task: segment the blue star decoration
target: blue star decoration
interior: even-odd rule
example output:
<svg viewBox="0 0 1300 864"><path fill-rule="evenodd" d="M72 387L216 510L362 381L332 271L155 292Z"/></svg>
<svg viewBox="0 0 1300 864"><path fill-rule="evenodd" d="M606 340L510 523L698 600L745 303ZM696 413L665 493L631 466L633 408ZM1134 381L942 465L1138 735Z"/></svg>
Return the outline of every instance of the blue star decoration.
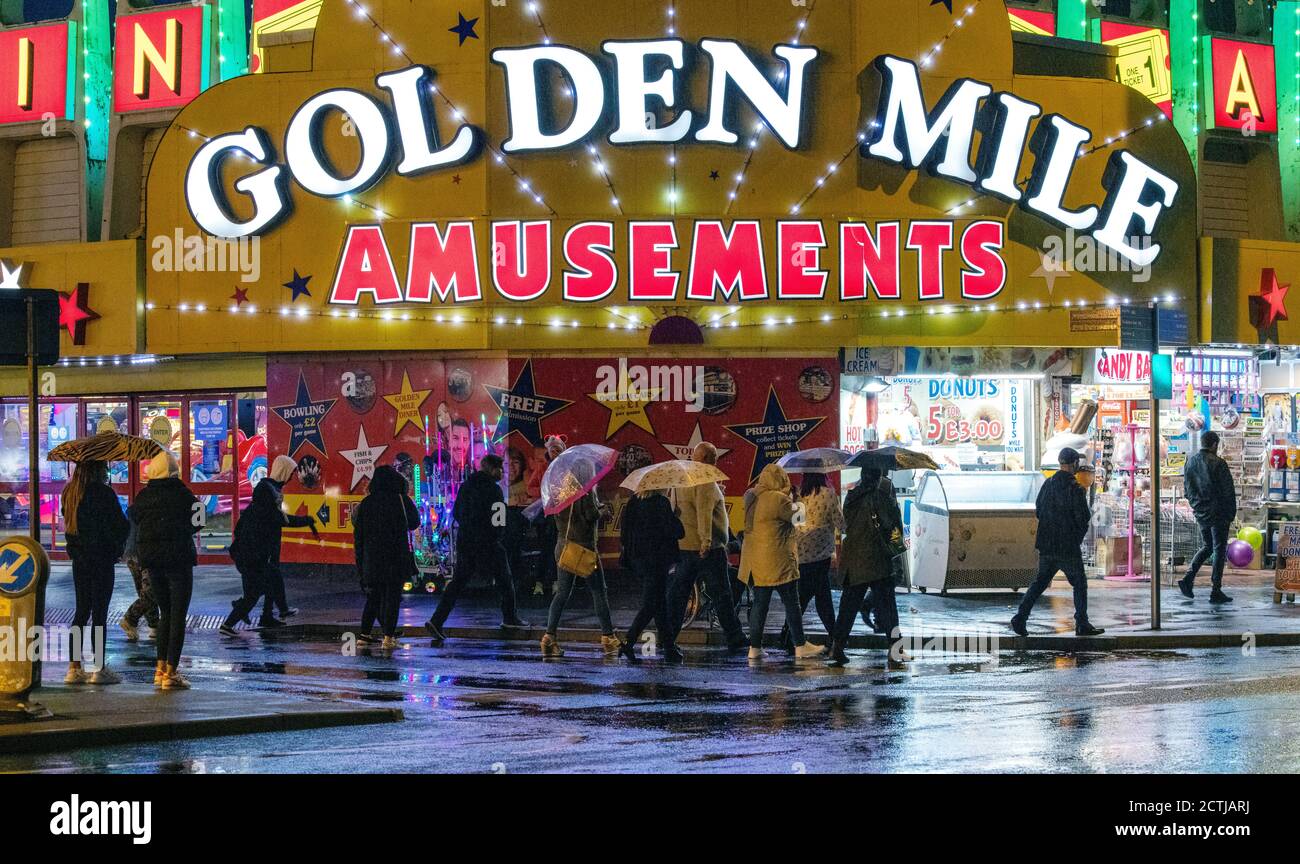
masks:
<svg viewBox="0 0 1300 864"><path fill-rule="evenodd" d="M458 12L458 24L450 29L449 27L449 32L455 33L459 39L458 47L463 45L467 39L479 39L474 29L480 19L476 18L467 20L464 15Z"/></svg>
<svg viewBox="0 0 1300 864"><path fill-rule="evenodd" d="M774 463L788 453L801 449L800 442L825 421L825 417L791 419L787 418L774 387L770 385L764 415L760 422L728 425L724 428L753 445L756 451L748 482L753 483L767 465Z"/></svg>
<svg viewBox="0 0 1300 864"><path fill-rule="evenodd" d="M293 274L293 279L289 282L283 284L283 287L291 289L292 293L291 302L295 301L301 296L312 297L308 288L308 284L312 276L301 276L295 268Z"/></svg>
<svg viewBox="0 0 1300 864"><path fill-rule="evenodd" d="M332 399L312 401L304 375L300 372L294 404L284 406L272 406L272 412L290 426L291 436L286 452L293 458L302 445L311 445L323 456L328 456L322 433L322 425L325 418L337 400Z"/></svg>
<svg viewBox="0 0 1300 864"><path fill-rule="evenodd" d="M930 5L931 6L943 4L951 16L953 12L952 5L952 0L931 0Z"/></svg>
<svg viewBox="0 0 1300 864"><path fill-rule="evenodd" d="M486 389L501 413L502 421L497 424L495 440L500 441L512 432L518 432L532 446L542 447L544 442L541 429L541 421L574 403L569 400L537 394L531 360L527 360L510 389L485 385Z"/></svg>

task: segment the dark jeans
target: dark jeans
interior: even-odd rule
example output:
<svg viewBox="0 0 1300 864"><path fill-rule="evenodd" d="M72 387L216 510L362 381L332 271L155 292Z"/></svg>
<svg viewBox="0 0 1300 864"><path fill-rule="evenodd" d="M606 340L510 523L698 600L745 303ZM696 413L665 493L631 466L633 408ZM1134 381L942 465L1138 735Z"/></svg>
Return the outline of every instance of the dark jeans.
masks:
<svg viewBox="0 0 1300 864"><path fill-rule="evenodd" d="M383 635L387 637L395 636L396 632L403 592L403 586L395 581L391 581L378 586L371 587L366 593L366 601L362 612L360 633L369 634L372 630L377 618Z"/></svg>
<svg viewBox="0 0 1300 864"><path fill-rule="evenodd" d="M251 611L262 597L266 595L266 602L263 614L264 618L270 617L270 608L272 601L269 583L271 571L279 571L268 561L246 560L238 560L234 562L241 577L243 594L232 603L232 611L225 620L225 625L232 627L240 621L247 621Z"/></svg>
<svg viewBox="0 0 1300 864"><path fill-rule="evenodd" d="M265 578L263 618L274 618L274 610L278 609L281 613L287 612L288 608L284 579L278 561L273 558L267 565L265 572Z"/></svg>
<svg viewBox="0 0 1300 864"><path fill-rule="evenodd" d="M594 608L603 635L612 636L614 632L608 601L605 577L602 567L598 566L596 570L585 579L592 596ZM569 599L576 581L580 578L575 574L557 567L558 577L553 598L548 614L547 633L556 636L561 615Z"/></svg>
<svg viewBox="0 0 1300 864"><path fill-rule="evenodd" d="M142 618L146 620L150 628L157 629L159 621L158 603L154 595L148 573L132 558L126 562L134 583L137 597L130 606L124 616L126 621L133 626L137 626Z"/></svg>
<svg viewBox="0 0 1300 864"><path fill-rule="evenodd" d="M1050 584L1058 571L1064 573L1073 590L1076 627L1082 627L1089 623L1087 612L1087 588L1085 572L1081 554L1070 556L1055 556L1040 554L1040 562L1037 575L1033 583L1027 588L1016 617L1022 621L1027 619L1035 603Z"/></svg>
<svg viewBox="0 0 1300 864"><path fill-rule="evenodd" d="M458 546L455 569L452 578L447 584L430 622L440 628L445 624L464 588L479 574L489 577L494 583L498 591L503 622L511 622L517 619L516 599L506 550L499 541L479 544L463 544Z"/></svg>
<svg viewBox="0 0 1300 864"><path fill-rule="evenodd" d="M866 613L869 609L873 614L876 630L892 637L895 629L899 626L893 577L868 583L846 586L841 593L840 605L833 632L835 639L842 642L848 639L856 617L861 613L866 621Z"/></svg>
<svg viewBox="0 0 1300 864"><path fill-rule="evenodd" d="M669 617L667 596L669 575L673 564L673 558L644 559L633 562L632 571L640 578L642 587L641 605L627 632L626 643L635 647L648 623L653 619L663 650L673 646L680 621L675 622Z"/></svg>
<svg viewBox="0 0 1300 864"><path fill-rule="evenodd" d="M669 588L668 601L668 615L679 632L685 617L685 608L696 581L702 574L706 591L712 600L721 627L730 645L744 644L745 635L735 609L735 602L729 579L726 552L722 547L711 550L703 559L697 551L682 551Z"/></svg>
<svg viewBox="0 0 1300 864"><path fill-rule="evenodd" d="M869 588L880 583L865 583L845 586L841 593L839 609L833 632L833 636L836 641L842 643L846 641L851 631L856 617L863 608L864 600Z"/></svg>
<svg viewBox="0 0 1300 864"><path fill-rule="evenodd" d="M799 603L801 614L806 611L810 603L815 600L815 609L828 635L833 633L835 622L835 610L832 597L829 575L831 559L799 564L800 577L798 583ZM788 644L789 634L789 623L783 626L781 637L782 644Z"/></svg>
<svg viewBox="0 0 1300 864"><path fill-rule="evenodd" d="M1222 577L1226 561L1226 551L1229 540L1229 525L1225 524L1199 525L1203 544L1191 561L1185 579L1191 585L1203 564L1213 556L1213 562L1211 574L1211 582L1213 590L1221 590Z"/></svg>
<svg viewBox="0 0 1300 864"><path fill-rule="evenodd" d="M805 641L800 614L797 582L793 581L774 587L755 586L753 604L750 610L750 648L761 648L764 630L771 598L774 591L779 595L784 607L792 641L795 646L801 646Z"/></svg>
<svg viewBox="0 0 1300 864"><path fill-rule="evenodd" d="M104 633L113 592L115 576L113 563L104 561L88 561L84 559L74 559L72 564L75 598L75 608L72 626L83 629L89 624L95 628L95 632Z"/></svg>
<svg viewBox="0 0 1300 864"><path fill-rule="evenodd" d="M184 643L187 617L193 590L193 571L190 567L163 570L155 569L150 571L149 575L160 610L160 620L156 635L157 660L174 666L178 666Z"/></svg>

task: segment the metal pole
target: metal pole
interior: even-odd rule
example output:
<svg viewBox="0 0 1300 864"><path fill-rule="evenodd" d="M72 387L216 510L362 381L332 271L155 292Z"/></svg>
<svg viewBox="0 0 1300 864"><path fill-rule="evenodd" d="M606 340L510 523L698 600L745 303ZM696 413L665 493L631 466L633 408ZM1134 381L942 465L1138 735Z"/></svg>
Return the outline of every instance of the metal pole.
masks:
<svg viewBox="0 0 1300 864"><path fill-rule="evenodd" d="M29 518L30 536L36 543L41 543L39 452L39 425L37 347L35 297L26 297L27 333L28 407L29 471Z"/></svg>
<svg viewBox="0 0 1300 864"><path fill-rule="evenodd" d="M1154 371L1154 358L1160 351L1159 316L1159 304L1154 302L1151 306L1152 322L1152 360L1150 418L1150 442L1149 451L1153 508L1152 523L1152 567L1150 585L1151 619L1151 630L1161 630L1161 586L1160 582L1161 518L1160 435L1160 407L1155 388Z"/></svg>

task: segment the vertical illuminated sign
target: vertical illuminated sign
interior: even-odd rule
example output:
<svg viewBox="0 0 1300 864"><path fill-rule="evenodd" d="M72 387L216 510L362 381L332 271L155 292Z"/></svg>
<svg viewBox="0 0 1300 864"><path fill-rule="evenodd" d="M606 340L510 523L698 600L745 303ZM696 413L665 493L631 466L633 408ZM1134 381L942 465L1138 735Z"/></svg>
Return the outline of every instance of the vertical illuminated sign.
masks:
<svg viewBox="0 0 1300 864"><path fill-rule="evenodd" d="M44 26L0 31L0 120L0 124L41 122L49 118L72 119L73 106L69 96L74 84L70 76L75 70L73 50L75 46L75 28L69 22Z"/></svg>
<svg viewBox="0 0 1300 864"><path fill-rule="evenodd" d="M1277 133L1278 127L1274 51L1271 45L1214 38L1211 45L1213 107L1208 117L1213 128L1241 130L1246 133Z"/></svg>
<svg viewBox="0 0 1300 864"><path fill-rule="evenodd" d="M115 23L114 70L114 112L124 112L179 107L185 105L207 88L210 79L211 7L205 5L165 9L146 13L118 16Z"/></svg>

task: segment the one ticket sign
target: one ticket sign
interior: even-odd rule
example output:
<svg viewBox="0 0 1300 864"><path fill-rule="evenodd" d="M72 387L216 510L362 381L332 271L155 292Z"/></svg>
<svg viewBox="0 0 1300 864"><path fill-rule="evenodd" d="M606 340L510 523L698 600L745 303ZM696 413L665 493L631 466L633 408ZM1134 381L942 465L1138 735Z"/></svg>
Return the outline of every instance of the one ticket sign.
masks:
<svg viewBox="0 0 1300 864"><path fill-rule="evenodd" d="M4 538L0 545L0 700L22 699L40 682L40 665L38 656L31 650L33 629L42 626L44 615L44 589L49 573L49 560L43 548L28 537L17 535Z"/></svg>

